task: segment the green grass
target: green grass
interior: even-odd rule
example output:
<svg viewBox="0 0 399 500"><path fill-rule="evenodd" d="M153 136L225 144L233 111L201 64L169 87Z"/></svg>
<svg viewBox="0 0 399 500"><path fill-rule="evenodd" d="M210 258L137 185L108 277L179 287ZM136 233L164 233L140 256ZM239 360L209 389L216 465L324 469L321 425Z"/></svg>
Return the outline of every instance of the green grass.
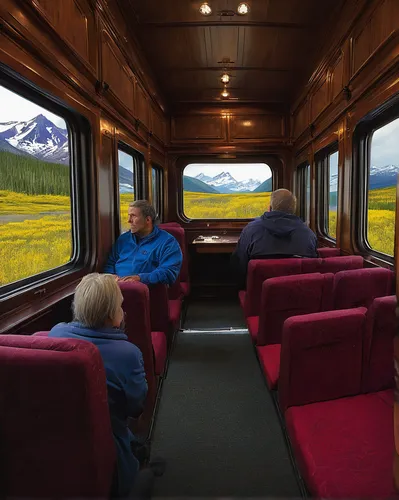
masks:
<svg viewBox="0 0 399 500"><path fill-rule="evenodd" d="M70 167L62 164L50 163L38 160L32 157L18 155L8 152L0 151L0 190L5 190L34 195L70 195Z"/></svg>

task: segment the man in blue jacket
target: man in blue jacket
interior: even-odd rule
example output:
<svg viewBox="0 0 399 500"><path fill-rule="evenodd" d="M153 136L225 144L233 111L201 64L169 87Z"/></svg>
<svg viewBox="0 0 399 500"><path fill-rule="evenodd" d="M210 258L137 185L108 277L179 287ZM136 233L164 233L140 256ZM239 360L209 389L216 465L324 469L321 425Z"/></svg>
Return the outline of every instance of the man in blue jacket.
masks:
<svg viewBox="0 0 399 500"><path fill-rule="evenodd" d="M147 200L137 200L129 205L128 214L128 219L131 229L121 235L115 243L109 256L104 272L116 275L118 280L125 281L140 281L148 285L152 285L160 283L171 285L175 282L180 272L182 261L182 252L176 239L169 233L156 227L154 223L156 217L155 210Z"/></svg>
<svg viewBox="0 0 399 500"><path fill-rule="evenodd" d="M259 258L280 258L296 256L303 257L317 257L317 238L313 231L307 227L303 221L295 215L296 207L296 197L289 191L285 189L280 189L273 192L271 196L269 212L265 212L262 216L249 223L243 230L231 260L237 271L240 288L245 288L247 269L249 260Z"/></svg>

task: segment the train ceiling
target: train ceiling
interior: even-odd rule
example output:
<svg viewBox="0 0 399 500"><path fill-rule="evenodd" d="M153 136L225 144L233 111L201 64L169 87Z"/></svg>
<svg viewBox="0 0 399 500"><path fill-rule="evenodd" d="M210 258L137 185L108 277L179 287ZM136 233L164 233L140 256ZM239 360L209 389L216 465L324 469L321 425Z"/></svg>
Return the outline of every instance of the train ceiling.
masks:
<svg viewBox="0 0 399 500"><path fill-rule="evenodd" d="M236 14L240 0L207 0L213 14L204 17L199 11L202 1L180 0L118 0L132 25L132 29L154 73L160 88L172 106L184 103L205 103L226 102L221 96L223 85L220 79L225 67L231 77L228 87L229 102L256 103L291 103L309 77L322 54L323 45L333 33L334 24L344 0L248 0L250 11L245 17Z"/></svg>

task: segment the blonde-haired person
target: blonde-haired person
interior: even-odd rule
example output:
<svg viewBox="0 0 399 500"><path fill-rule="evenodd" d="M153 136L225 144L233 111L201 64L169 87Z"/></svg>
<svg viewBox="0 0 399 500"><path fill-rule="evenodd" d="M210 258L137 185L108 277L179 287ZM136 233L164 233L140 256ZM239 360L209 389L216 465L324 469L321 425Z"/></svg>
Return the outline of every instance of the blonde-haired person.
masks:
<svg viewBox="0 0 399 500"><path fill-rule="evenodd" d="M135 439L128 427L128 417L137 417L141 414L147 393L147 385L142 354L138 347L129 342L122 329L124 314L122 308L123 297L119 287L113 275L93 273L85 276L76 288L73 305L74 320L70 323L59 323L50 332L49 337L78 339L91 342L97 346L101 354L106 372L108 395L108 401L114 438L117 451L118 496L125 497L131 494L139 471L139 463L132 451L131 444Z"/></svg>

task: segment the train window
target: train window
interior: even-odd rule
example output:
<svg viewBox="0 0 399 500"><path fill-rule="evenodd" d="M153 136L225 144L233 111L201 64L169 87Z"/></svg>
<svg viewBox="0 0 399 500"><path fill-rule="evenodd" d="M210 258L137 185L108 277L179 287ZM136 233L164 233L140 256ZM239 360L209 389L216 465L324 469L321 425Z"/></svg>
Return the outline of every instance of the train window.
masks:
<svg viewBox="0 0 399 500"><path fill-rule="evenodd" d="M163 173L161 168L154 166L151 168L152 182L152 202L156 212L158 221L162 221L162 203L163 177L162 175Z"/></svg>
<svg viewBox="0 0 399 500"><path fill-rule="evenodd" d="M69 116L70 112L59 106L48 102L48 108L37 103L44 101L44 97L35 95L34 91L29 90L30 99L22 96L28 92L26 88L16 92L0 84L0 282L1 287L47 272L57 269L77 258L77 237L74 232L75 228L72 205L73 176L71 165L71 129L63 113ZM22 87L19 83L16 88Z"/></svg>
<svg viewBox="0 0 399 500"><path fill-rule="evenodd" d="M129 147L123 143L119 143L118 148L118 170L119 194L120 233L129 230L128 217L128 208L130 203L137 199L138 178L141 172L143 162L142 155Z"/></svg>
<svg viewBox="0 0 399 500"><path fill-rule="evenodd" d="M396 119L375 130L369 139L370 149L368 168L366 226L366 241L371 249L381 253L393 256L394 252L395 224L396 194L397 174L399 170L399 146L397 140L399 129L399 119Z"/></svg>
<svg viewBox="0 0 399 500"><path fill-rule="evenodd" d="M183 174L183 209L185 216L191 219L249 219L259 216L268 208L273 187L272 171L268 165L264 163L226 164L228 163L204 164L191 164L185 167Z"/></svg>
<svg viewBox="0 0 399 500"><path fill-rule="evenodd" d="M298 187L297 191L298 199L299 203L297 208L299 215L305 223L309 224L310 220L310 165L306 163L299 166L297 170L297 177Z"/></svg>
<svg viewBox="0 0 399 500"><path fill-rule="evenodd" d="M318 188L319 228L321 232L331 239L336 239L337 208L338 206L338 153L337 148L334 144L334 147L330 147L317 155L318 173Z"/></svg>

